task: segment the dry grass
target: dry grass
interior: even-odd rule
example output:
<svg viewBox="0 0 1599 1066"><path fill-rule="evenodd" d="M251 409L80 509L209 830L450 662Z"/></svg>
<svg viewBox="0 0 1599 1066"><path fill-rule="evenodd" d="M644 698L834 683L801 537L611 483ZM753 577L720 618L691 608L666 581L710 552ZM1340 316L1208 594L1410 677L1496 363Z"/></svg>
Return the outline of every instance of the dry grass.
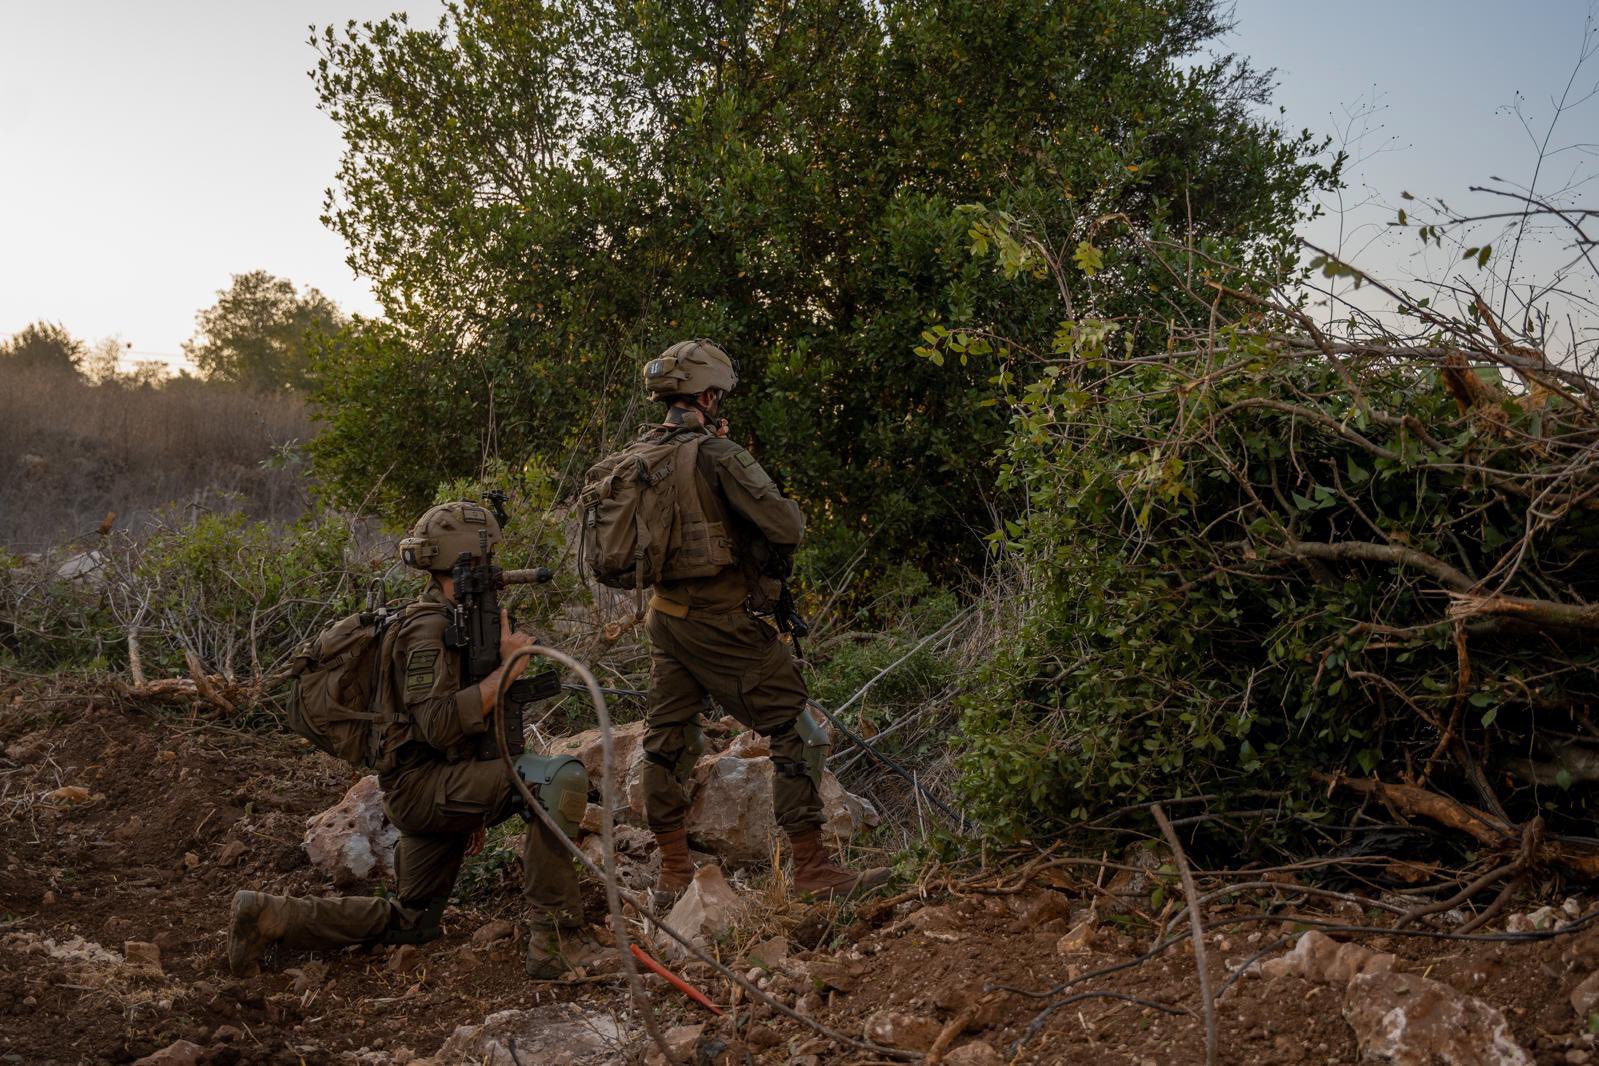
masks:
<svg viewBox="0 0 1599 1066"><path fill-rule="evenodd" d="M232 387L182 378L154 388L111 382L95 385L73 375L39 369L8 372L0 390L0 543L18 551L40 551L94 531L108 511L117 511L119 527L140 529L152 514L173 503L206 508L224 502L258 519L287 520L299 516L305 505L304 479L292 446L309 438L314 429L301 400L289 395L253 393Z"/></svg>

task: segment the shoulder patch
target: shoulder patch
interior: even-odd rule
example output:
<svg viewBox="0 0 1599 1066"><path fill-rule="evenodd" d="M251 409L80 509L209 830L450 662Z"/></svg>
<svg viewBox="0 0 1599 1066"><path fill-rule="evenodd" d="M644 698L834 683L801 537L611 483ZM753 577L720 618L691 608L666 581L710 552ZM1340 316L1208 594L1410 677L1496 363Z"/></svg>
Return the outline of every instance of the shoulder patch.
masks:
<svg viewBox="0 0 1599 1066"><path fill-rule="evenodd" d="M746 450L740 450L737 454L738 460L745 468L759 465L753 455Z"/></svg>
<svg viewBox="0 0 1599 1066"><path fill-rule="evenodd" d="M440 648L419 648L409 653L406 662L405 694L409 696L424 695L432 689L436 679Z"/></svg>

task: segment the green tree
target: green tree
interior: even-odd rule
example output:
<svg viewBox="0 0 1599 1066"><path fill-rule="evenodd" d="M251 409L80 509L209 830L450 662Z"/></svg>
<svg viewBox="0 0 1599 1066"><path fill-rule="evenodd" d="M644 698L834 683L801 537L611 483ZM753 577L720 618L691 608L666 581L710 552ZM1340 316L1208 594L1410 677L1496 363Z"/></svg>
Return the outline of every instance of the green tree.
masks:
<svg viewBox="0 0 1599 1066"><path fill-rule="evenodd" d="M86 347L82 341L72 336L61 324L39 321L29 325L0 344L0 364L13 368L42 368L76 373L86 353Z"/></svg>
<svg viewBox="0 0 1599 1066"><path fill-rule="evenodd" d="M260 271L234 275L229 289L219 291L217 303L197 314L195 336L182 345L184 353L204 377L240 384L262 391L305 387L312 347L318 337L338 330L345 318L334 303L311 286L300 294L291 281Z"/></svg>
<svg viewBox="0 0 1599 1066"><path fill-rule="evenodd" d="M415 439L386 425L423 380L450 390L448 419L427 425L440 476L472 473L486 454L536 455L556 470L571 447L589 451L639 421L637 366L666 343L686 335L716 336L745 367L732 414L769 464L827 525L841 554L868 538L879 555L943 564L975 550L991 525L992 477L984 468L1004 434L982 371L945 372L913 354L928 327L981 321L1027 336L1059 313L1037 289L989 272L972 259L968 202L1022 215L1066 208L1082 220L1117 212L1146 225L1177 216L1198 235L1278 256L1310 190L1330 177L1308 161L1318 146L1251 116L1269 86L1238 60L1196 58L1228 26L1215 0L1006 0L868 3L864 0L757 0L620 6L583 0L524 3L453 3L435 30L412 29L403 16L317 35L316 85L324 108L343 130L347 148L325 218L347 242L351 266L373 279L389 323L382 344L354 343L319 364L316 391L329 431L318 453L323 474L356 489L338 464L357 458L365 473L406 466ZM1125 277L1120 288L1130 300L1146 279Z"/></svg>

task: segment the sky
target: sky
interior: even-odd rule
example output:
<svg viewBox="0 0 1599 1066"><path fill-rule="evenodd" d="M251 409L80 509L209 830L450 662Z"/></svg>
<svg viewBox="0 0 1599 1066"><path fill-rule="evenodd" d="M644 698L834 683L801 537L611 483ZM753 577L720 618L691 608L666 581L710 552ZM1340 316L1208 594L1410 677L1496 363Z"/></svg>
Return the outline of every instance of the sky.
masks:
<svg viewBox="0 0 1599 1066"><path fill-rule="evenodd" d="M0 335L45 318L92 342L114 335L131 344L131 359L177 360L195 317L236 274L260 268L323 291L348 312L376 311L369 287L348 270L341 241L319 223L323 193L334 174L341 147L336 128L314 105L308 25L378 17L403 7L417 24L436 19L438 4L387 0L50 0L0 0ZM1525 183L1536 156L1526 133L1507 109L1522 94L1525 112L1541 126L1571 72L1591 0L1343 0L1236 0L1237 28L1221 45L1277 72L1284 124L1340 135L1357 159L1345 214L1346 249L1358 249L1375 233L1387 240L1366 252L1377 273L1405 273L1409 244L1383 230L1403 190L1455 198L1491 173ZM1599 142L1599 100L1566 117L1556 140ZM1572 150L1546 172L1543 183L1592 173L1594 155ZM1376 106L1364 137L1345 110ZM1312 238L1338 240L1336 216L1313 225ZM1382 203L1353 209L1368 196L1368 185ZM1597 59L1587 81L1599 79Z"/></svg>

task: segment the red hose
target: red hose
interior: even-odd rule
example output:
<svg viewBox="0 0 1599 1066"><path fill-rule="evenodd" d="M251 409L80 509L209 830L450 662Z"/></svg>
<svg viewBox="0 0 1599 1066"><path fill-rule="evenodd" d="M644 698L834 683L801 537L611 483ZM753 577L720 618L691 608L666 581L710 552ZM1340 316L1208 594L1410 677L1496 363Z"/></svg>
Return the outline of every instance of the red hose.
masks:
<svg viewBox="0 0 1599 1066"><path fill-rule="evenodd" d="M637 943L630 943L631 952L645 967L665 979L680 991L718 1016L725 1013L702 992L666 968L641 949Z"/></svg>

